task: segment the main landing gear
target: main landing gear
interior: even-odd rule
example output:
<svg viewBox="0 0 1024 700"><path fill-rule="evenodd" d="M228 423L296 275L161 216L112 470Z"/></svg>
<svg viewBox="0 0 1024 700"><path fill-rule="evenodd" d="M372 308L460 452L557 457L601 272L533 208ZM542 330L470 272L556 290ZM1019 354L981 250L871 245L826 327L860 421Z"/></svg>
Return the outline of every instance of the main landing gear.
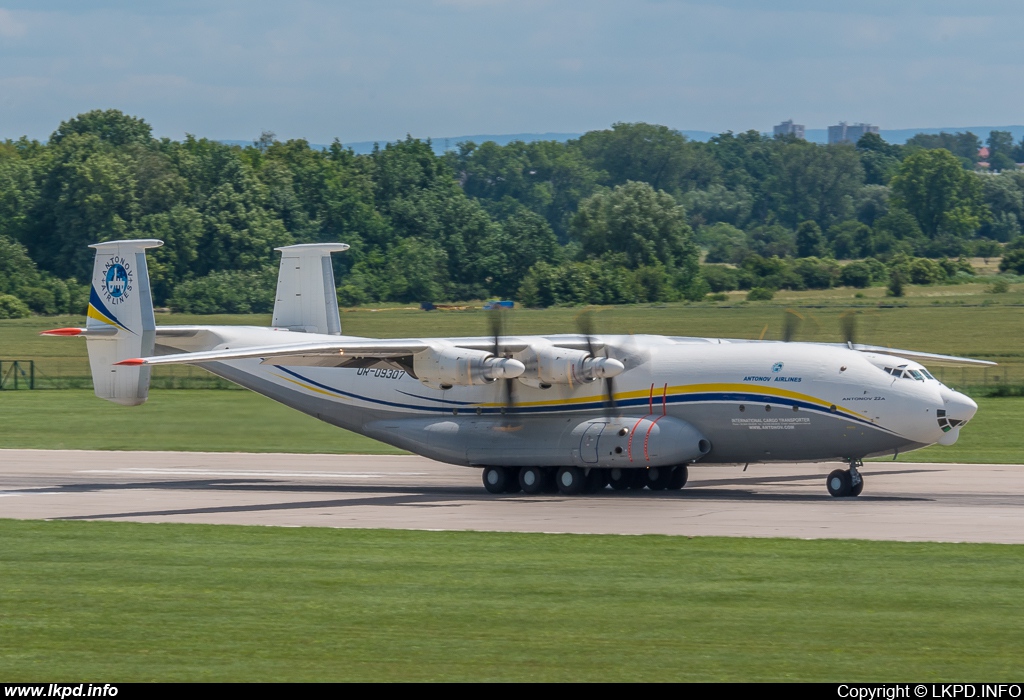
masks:
<svg viewBox="0 0 1024 700"><path fill-rule="evenodd" d="M561 493L565 495L587 494L600 492L610 485L614 490L680 490L688 480L688 465L679 465L674 467L610 469L600 468L585 469L574 466L556 468L531 466L519 468L513 467L487 466L483 469L482 478L485 489L493 494L523 492L530 495L545 493Z"/></svg>
<svg viewBox="0 0 1024 700"><path fill-rule="evenodd" d="M849 470L838 469L833 471L828 475L826 484L829 494L834 497L855 497L860 495L863 489L864 481L863 475L859 472L859 468L863 466L862 460L850 460L850 466Z"/></svg>

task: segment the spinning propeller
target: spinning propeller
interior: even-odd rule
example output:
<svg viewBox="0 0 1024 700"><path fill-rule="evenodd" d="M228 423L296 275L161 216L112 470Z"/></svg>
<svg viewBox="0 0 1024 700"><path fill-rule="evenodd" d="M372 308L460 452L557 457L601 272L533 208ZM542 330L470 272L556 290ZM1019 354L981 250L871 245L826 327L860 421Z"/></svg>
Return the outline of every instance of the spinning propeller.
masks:
<svg viewBox="0 0 1024 700"><path fill-rule="evenodd" d="M597 359L594 346L593 319L592 311L584 311L576 317L578 332L586 338L588 355L592 358ZM605 376L605 396L604 407L610 412L616 408L616 404L614 396L614 381L612 376ZM604 347L604 358L609 358L607 347ZM621 371L621 364L619 368Z"/></svg>
<svg viewBox="0 0 1024 700"><path fill-rule="evenodd" d="M494 356L508 358L512 356L501 346L501 338L504 334L505 317L502 309L492 309L490 313L490 326L493 339L493 347L492 351ZM515 379L506 377L502 380L504 384L502 413L506 414L515 411Z"/></svg>

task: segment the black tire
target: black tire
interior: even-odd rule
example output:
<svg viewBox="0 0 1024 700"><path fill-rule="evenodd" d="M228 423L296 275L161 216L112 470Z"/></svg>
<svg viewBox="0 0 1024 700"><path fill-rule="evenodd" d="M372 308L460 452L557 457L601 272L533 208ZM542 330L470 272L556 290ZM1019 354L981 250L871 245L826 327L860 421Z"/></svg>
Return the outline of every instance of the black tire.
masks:
<svg viewBox="0 0 1024 700"><path fill-rule="evenodd" d="M496 494L504 493L509 479L508 469L502 467L491 466L483 468L482 476L483 484L486 490L491 493Z"/></svg>
<svg viewBox="0 0 1024 700"><path fill-rule="evenodd" d="M630 488L634 490L642 490L646 487L648 482L645 468L635 468L631 470L633 473L633 478L630 484Z"/></svg>
<svg viewBox="0 0 1024 700"><path fill-rule="evenodd" d="M546 487L547 475L546 471L540 467L528 466L520 469L519 474L519 483L523 492L532 495L543 493Z"/></svg>
<svg viewBox="0 0 1024 700"><path fill-rule="evenodd" d="M838 469L831 472L827 478L827 489L831 496L836 497L846 497L851 495L851 478L848 470Z"/></svg>
<svg viewBox="0 0 1024 700"><path fill-rule="evenodd" d="M658 491L666 489L670 484L672 476L672 467L652 467L645 470L646 486L653 491Z"/></svg>
<svg viewBox="0 0 1024 700"><path fill-rule="evenodd" d="M608 484L614 489L620 491L629 489L634 477L634 470L625 468L613 468L608 470L607 476Z"/></svg>
<svg viewBox="0 0 1024 700"><path fill-rule="evenodd" d="M585 493L591 494L603 491L607 485L607 469L591 468L586 478Z"/></svg>
<svg viewBox="0 0 1024 700"><path fill-rule="evenodd" d="M508 476L506 483L505 492L510 494L519 493L522 489L519 479L519 468L510 467L507 468Z"/></svg>
<svg viewBox="0 0 1024 700"><path fill-rule="evenodd" d="M851 485L850 496L855 497L859 496L862 493L864 485L864 478L863 474L860 474L860 481L856 485L852 485L852 474L851 477Z"/></svg>
<svg viewBox="0 0 1024 700"><path fill-rule="evenodd" d="M559 492L565 495L576 495L582 493L586 484L586 476L581 468L573 466L566 466L558 469L556 476L556 481Z"/></svg>
<svg viewBox="0 0 1024 700"><path fill-rule="evenodd" d="M544 492L554 494L559 493L559 489L556 480L558 469L559 468L548 467L544 468L545 476Z"/></svg>
<svg viewBox="0 0 1024 700"><path fill-rule="evenodd" d="M669 484L667 488L671 490L678 490L683 488L686 484L688 480L688 468L686 464L676 466L672 471L672 475Z"/></svg>

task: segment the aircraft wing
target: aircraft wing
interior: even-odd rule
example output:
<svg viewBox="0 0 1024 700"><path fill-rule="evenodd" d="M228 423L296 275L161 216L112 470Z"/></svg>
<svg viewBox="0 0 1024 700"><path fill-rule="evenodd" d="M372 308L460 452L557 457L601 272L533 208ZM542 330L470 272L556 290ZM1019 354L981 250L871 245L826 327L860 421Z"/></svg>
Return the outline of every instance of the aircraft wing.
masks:
<svg viewBox="0 0 1024 700"><path fill-rule="evenodd" d="M924 364L948 366L996 366L997 362L976 359L915 351L868 345L854 344L851 348L863 352L892 355Z"/></svg>
<svg viewBox="0 0 1024 700"><path fill-rule="evenodd" d="M356 339L327 342L302 343L265 346L255 346L127 359L115 364L122 365L149 365L194 364L258 358L266 364L305 366L344 366L361 359L376 359L380 360L407 357L436 346L443 345L453 347L488 351L493 349L494 341L489 338L469 338L452 340L412 339ZM528 343L502 338L501 347L506 351L517 352L526 348Z"/></svg>

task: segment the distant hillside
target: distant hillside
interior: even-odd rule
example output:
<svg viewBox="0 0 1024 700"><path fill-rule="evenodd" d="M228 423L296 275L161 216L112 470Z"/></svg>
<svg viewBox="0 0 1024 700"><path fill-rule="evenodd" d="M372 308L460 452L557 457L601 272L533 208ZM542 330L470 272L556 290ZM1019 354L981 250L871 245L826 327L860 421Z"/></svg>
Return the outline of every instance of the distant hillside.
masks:
<svg viewBox="0 0 1024 700"><path fill-rule="evenodd" d="M430 137L433 149L437 154L456 149L458 143L470 141L480 144L488 141L492 141L502 146L516 140L527 142L542 141L552 141L563 142L581 137L580 133L545 132L547 133L487 134L443 137ZM980 126L900 129L882 129L880 134L885 141L896 144L902 144L915 135L920 133L929 134L965 132L970 131L984 141L992 130L1009 131L1013 134L1014 141L1020 141L1024 136L1024 124L1011 126ZM345 147L350 148L357 154L366 154L371 153L375 144L385 145L387 140L380 141L342 142ZM694 130L680 130L689 140L704 142L717 135L717 132ZM827 143L827 129L806 129L805 136L807 140L816 143ZM223 144L247 146L252 144L252 140L221 140ZM309 144L315 149L327 148L327 144Z"/></svg>

